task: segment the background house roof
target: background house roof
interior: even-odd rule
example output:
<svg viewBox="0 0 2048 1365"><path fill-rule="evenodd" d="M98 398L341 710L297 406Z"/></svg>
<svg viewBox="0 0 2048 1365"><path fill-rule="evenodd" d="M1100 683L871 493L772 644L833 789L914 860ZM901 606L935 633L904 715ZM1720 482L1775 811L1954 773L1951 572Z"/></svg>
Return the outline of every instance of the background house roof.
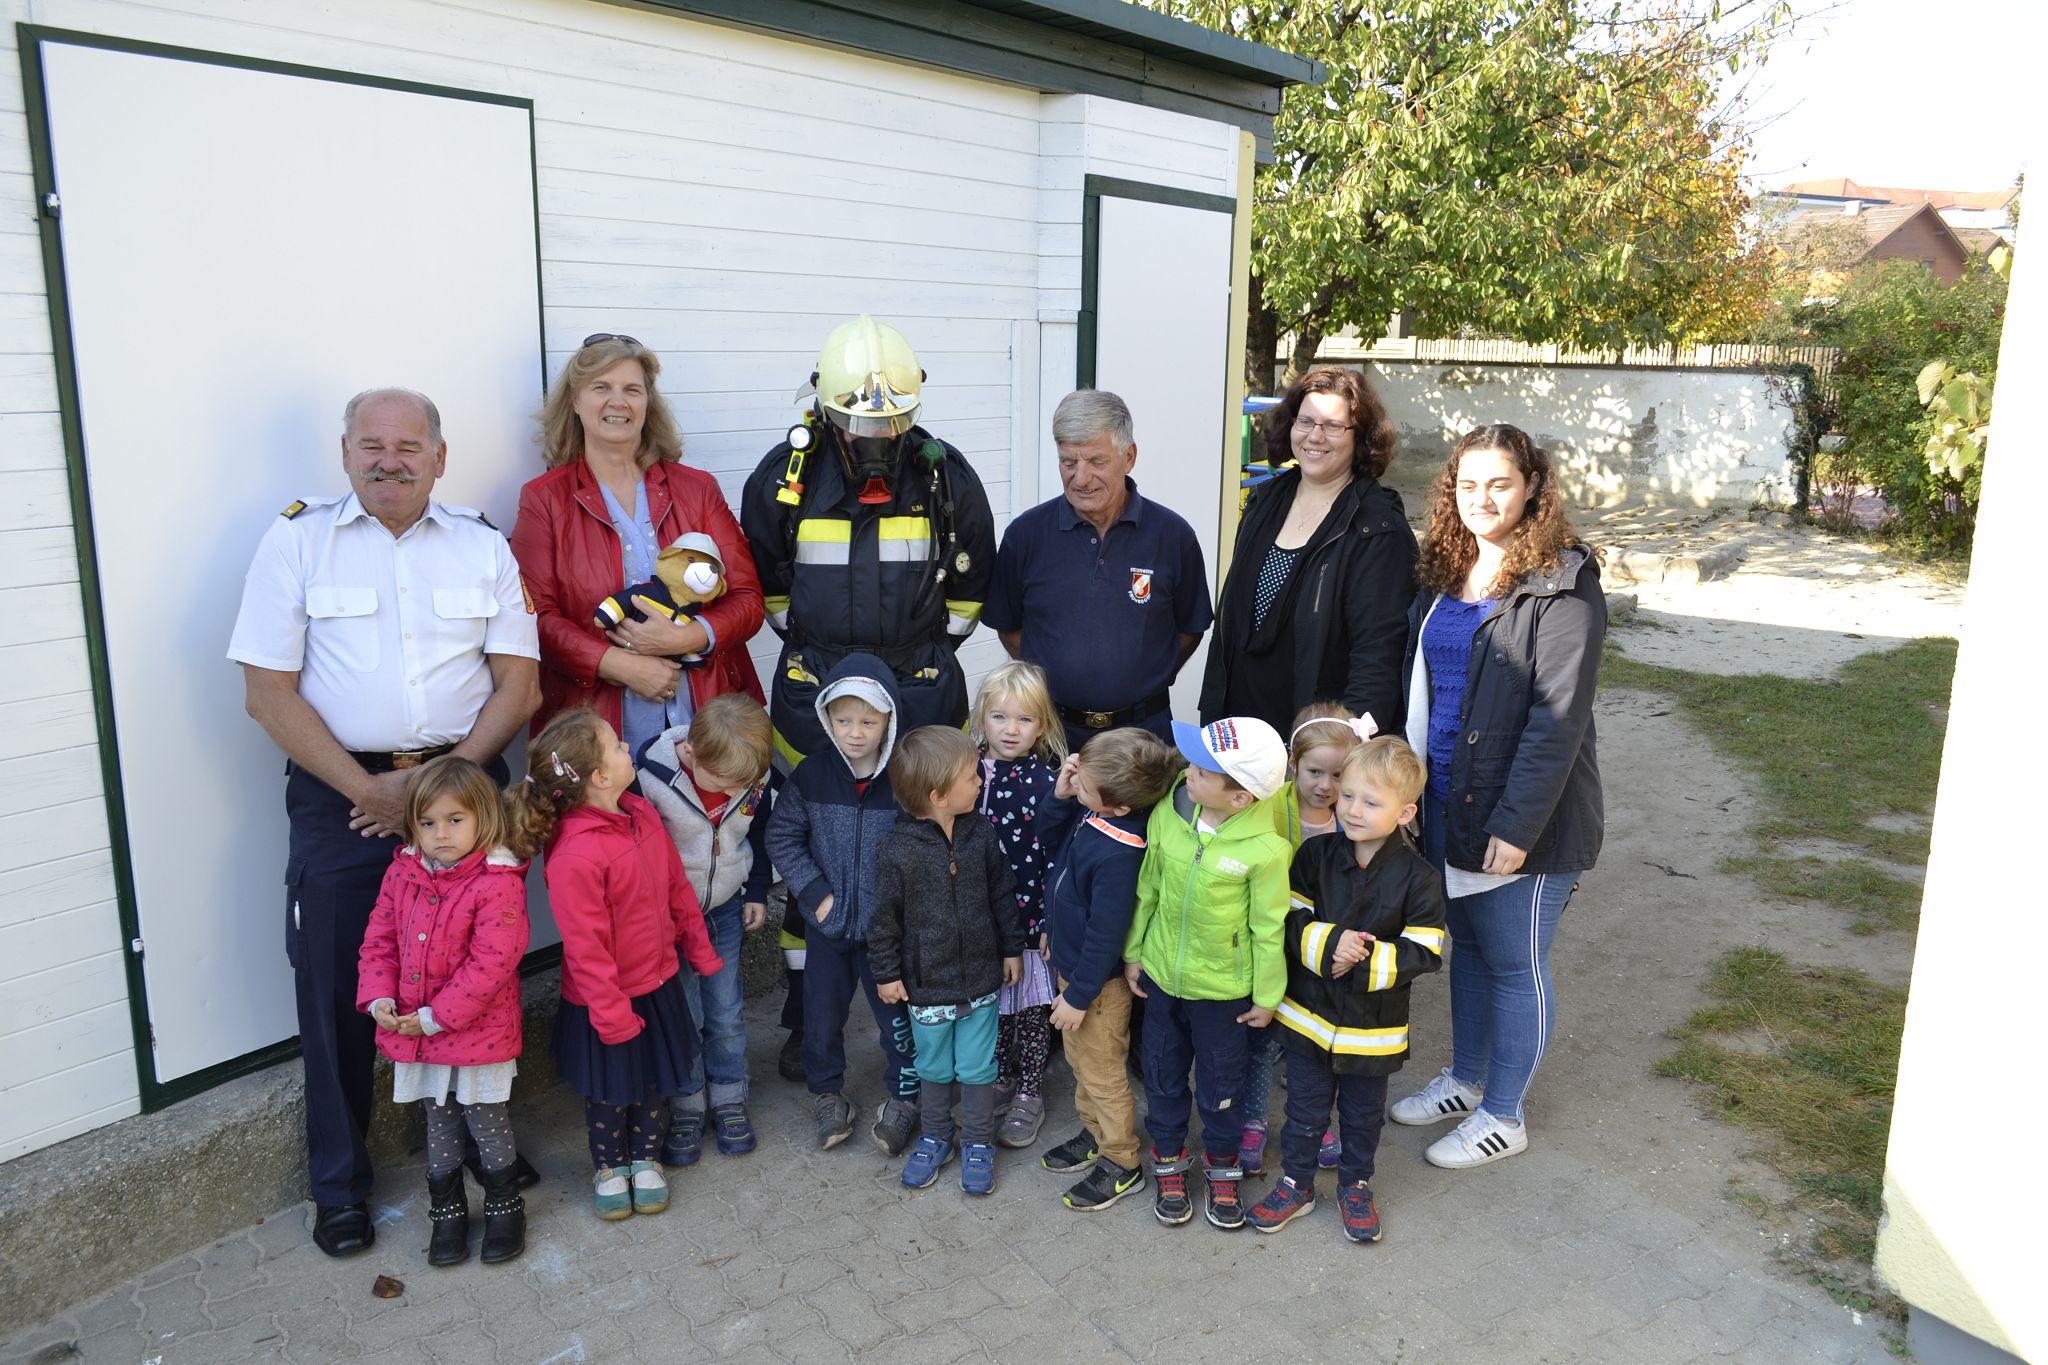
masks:
<svg viewBox="0 0 2048 1365"><path fill-rule="evenodd" d="M1987 191L1966 191L1896 187L1866 186L1845 177L1825 180L1794 182L1783 187L1784 193L1810 196L1877 200L1896 205L1928 204L1937 209L1960 208L1993 210L2006 207L2019 193L2012 187Z"/></svg>
<svg viewBox="0 0 2048 1365"><path fill-rule="evenodd" d="M1929 203L1866 208L1851 214L1824 208L1808 210L1794 215L1786 225L1785 236L1795 236L1809 229L1832 223L1851 223L1863 231L1866 243L1863 259L1867 259L1883 242L1910 222L1924 215L1966 253L1971 249L1954 229L1941 218L1935 206ZM1985 230L1995 241L1998 234Z"/></svg>

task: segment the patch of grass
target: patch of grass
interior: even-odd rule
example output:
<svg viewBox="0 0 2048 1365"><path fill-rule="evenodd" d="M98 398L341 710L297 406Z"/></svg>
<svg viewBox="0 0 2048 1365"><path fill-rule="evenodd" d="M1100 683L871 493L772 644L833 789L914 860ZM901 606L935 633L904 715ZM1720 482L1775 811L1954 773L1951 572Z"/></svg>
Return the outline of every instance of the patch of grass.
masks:
<svg viewBox="0 0 2048 1365"><path fill-rule="evenodd" d="M1722 872L1751 875L1769 892L1786 900L1820 902L1853 912L1852 932L1865 935L1909 927L1917 915L1922 897L1922 887L1857 861L1837 861L1811 856L1795 858L1767 855L1726 858L1721 865Z"/></svg>
<svg viewBox="0 0 2048 1365"><path fill-rule="evenodd" d="M1656 1065L1656 1073L1697 1084L1708 1111L1756 1136L1761 1145L1756 1154L1784 1176L1821 1220L1808 1270L1843 1302L1896 1313L1895 1301L1874 1283L1844 1279L1844 1263L1868 1267L1874 1248L1906 992L1879 983L1858 972L1797 966L1772 950L1745 946L1723 957L1704 984L1712 1003L1671 1033L1679 1048ZM1726 1046L1721 1039L1763 1039L1766 1046Z"/></svg>
<svg viewBox="0 0 2048 1365"><path fill-rule="evenodd" d="M1825 837L1890 858L1926 858L1926 833L1880 830L1866 823L1875 815L1925 815L1933 804L1957 645L1952 639L1928 639L1850 660L1829 680L1790 679L1773 675L1719 676L1658 667L1629 659L1611 644L1602 664L1601 686L1659 691L1673 697L1689 720L1763 781L1770 811L1768 832L1779 837Z"/></svg>

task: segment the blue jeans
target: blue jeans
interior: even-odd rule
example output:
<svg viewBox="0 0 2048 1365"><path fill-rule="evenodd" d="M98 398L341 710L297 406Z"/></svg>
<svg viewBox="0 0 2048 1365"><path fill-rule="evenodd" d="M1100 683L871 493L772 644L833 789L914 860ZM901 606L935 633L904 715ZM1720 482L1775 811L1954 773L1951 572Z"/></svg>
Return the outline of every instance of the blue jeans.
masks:
<svg viewBox="0 0 2048 1365"><path fill-rule="evenodd" d="M1531 874L1491 891L1447 900L1447 924L1453 948L1449 965L1454 1079L1485 1090L1482 1108L1498 1119L1521 1121L1523 1100L1542 1059L1555 1024L1556 1005L1548 959L1559 920L1576 886L1578 873ZM1444 808L1431 792L1424 847L1431 862L1441 870L1445 864Z"/></svg>
<svg viewBox="0 0 2048 1365"><path fill-rule="evenodd" d="M1341 1153L1337 1167L1340 1185L1370 1180L1374 1174L1376 1150L1385 1117L1388 1079L1385 1075L1338 1074L1325 1060L1289 1050L1287 1061L1288 1092L1282 1147L1285 1174L1299 1186L1309 1187L1317 1174L1320 1145L1327 1127L1333 1099L1337 1107Z"/></svg>
<svg viewBox="0 0 2048 1365"><path fill-rule="evenodd" d="M744 1103L749 1095L740 964L743 935L743 896L737 895L706 913L706 923L713 946L724 962L720 972L703 978L684 962L682 972L686 995L703 1043L692 1063L688 1090L676 1098L677 1107L686 1112L704 1112L707 1070L711 1105Z"/></svg>
<svg viewBox="0 0 2048 1365"><path fill-rule="evenodd" d="M1189 1069L1192 1062L1194 1077L1192 1101L1202 1116L1204 1152L1212 1165L1235 1165L1241 1143L1244 1112L1239 1102L1245 1074L1250 1029L1236 1020L1251 1007L1249 997L1225 1001L1180 999L1170 995L1147 975L1140 977L1146 1023L1142 1040L1142 1069L1147 1097L1146 1127L1159 1158L1170 1159L1185 1150L1190 1117Z"/></svg>

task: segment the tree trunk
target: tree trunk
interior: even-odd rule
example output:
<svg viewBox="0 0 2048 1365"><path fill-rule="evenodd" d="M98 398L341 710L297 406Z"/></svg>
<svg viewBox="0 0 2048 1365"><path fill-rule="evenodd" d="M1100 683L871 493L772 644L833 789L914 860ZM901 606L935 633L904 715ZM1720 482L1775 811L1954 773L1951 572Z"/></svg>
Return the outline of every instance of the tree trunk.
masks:
<svg viewBox="0 0 2048 1365"><path fill-rule="evenodd" d="M1250 277L1244 362L1245 391L1248 396L1264 396L1273 392L1279 329L1278 315L1264 305L1261 280L1254 272Z"/></svg>
<svg viewBox="0 0 2048 1365"><path fill-rule="evenodd" d="M1314 367L1316 356L1326 332L1326 325L1319 319L1301 321L1295 334L1295 340L1282 381L1282 386L1290 386L1309 370Z"/></svg>

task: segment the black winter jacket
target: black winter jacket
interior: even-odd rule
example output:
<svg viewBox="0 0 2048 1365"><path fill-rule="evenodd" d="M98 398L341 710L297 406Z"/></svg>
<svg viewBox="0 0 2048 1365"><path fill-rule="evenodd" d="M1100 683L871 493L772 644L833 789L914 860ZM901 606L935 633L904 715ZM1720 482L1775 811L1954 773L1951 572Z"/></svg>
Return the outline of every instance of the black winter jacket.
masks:
<svg viewBox="0 0 2048 1365"><path fill-rule="evenodd" d="M1398 494L1372 479L1356 480L1340 494L1320 538L1312 542L1294 568L1293 606L1294 690L1283 715L1290 717L1314 700L1340 700L1351 714L1370 712L1382 733L1399 731L1406 704L1399 671L1403 615L1413 590L1417 545ZM1302 476L1292 469L1254 490L1241 516L1230 573L1222 586L1199 706L1205 724L1225 714L1229 670L1252 638L1255 595L1260 570L1284 523Z"/></svg>
<svg viewBox="0 0 2048 1365"><path fill-rule="evenodd" d="M1287 1049L1326 1061L1335 1073L1385 1076L1399 1069L1409 1052L1409 987L1414 977L1439 969L1446 940L1443 882L1436 869L1396 837L1386 839L1367 867L1359 868L1351 842L1340 833L1310 837L1297 852L1291 868L1292 903L1284 926L1289 986L1276 1015ZM1369 956L1341 976L1332 976L1341 933L1354 929L1373 935Z"/></svg>
<svg viewBox="0 0 2048 1365"><path fill-rule="evenodd" d="M1604 837L1604 805L1597 760L1593 704L1608 615L1597 566L1585 545L1567 547L1555 571L1530 574L1475 628L1446 805L1446 862L1462 870L1481 871L1490 834L1528 853L1520 871L1530 874L1578 871L1594 867ZM1422 624L1438 595L1427 588L1411 604L1403 678L1410 705L1409 743L1425 753L1429 702L1427 672L1416 668Z"/></svg>
<svg viewBox="0 0 2048 1365"><path fill-rule="evenodd" d="M1022 955L1024 940L1009 866L995 831L982 816L969 813L955 818L951 842L931 820L903 818L882 844L876 861L874 914L867 931L870 970L876 983L901 980L913 1005L965 1005L1000 988L1002 959Z"/></svg>

